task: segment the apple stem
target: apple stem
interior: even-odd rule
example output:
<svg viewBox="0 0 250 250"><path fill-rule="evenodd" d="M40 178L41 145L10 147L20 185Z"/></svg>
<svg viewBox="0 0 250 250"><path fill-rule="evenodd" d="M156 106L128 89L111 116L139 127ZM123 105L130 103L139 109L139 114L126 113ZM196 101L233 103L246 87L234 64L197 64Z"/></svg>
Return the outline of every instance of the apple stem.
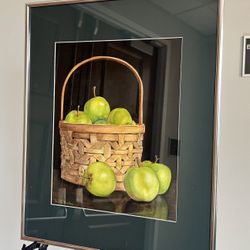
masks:
<svg viewBox="0 0 250 250"><path fill-rule="evenodd" d="M95 98L96 96L96 86L93 86L93 94Z"/></svg>
<svg viewBox="0 0 250 250"><path fill-rule="evenodd" d="M155 163L157 163L158 162L160 158L156 155L155 156Z"/></svg>
<svg viewBox="0 0 250 250"><path fill-rule="evenodd" d="M77 107L77 116L79 116L79 112L80 106L79 104Z"/></svg>

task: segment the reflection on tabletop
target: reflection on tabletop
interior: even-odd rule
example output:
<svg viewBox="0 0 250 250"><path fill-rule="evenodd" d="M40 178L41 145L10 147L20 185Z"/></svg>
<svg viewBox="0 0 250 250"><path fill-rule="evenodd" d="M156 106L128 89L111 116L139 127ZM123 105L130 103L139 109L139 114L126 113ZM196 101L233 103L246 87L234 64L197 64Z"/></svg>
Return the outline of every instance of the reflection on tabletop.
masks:
<svg viewBox="0 0 250 250"><path fill-rule="evenodd" d="M58 204L68 206L86 208L102 211L112 212L116 213L133 215L143 217L153 218L163 220L176 221L176 205L175 201L176 189L176 182L172 181L170 188L166 194L157 196L153 201L148 203L142 202L138 202L134 201L128 196L126 192L116 191L112 193L109 197L105 198L96 197L90 194L84 187L72 184L61 179L58 171L54 170L54 177L53 196L52 200L53 204Z"/></svg>

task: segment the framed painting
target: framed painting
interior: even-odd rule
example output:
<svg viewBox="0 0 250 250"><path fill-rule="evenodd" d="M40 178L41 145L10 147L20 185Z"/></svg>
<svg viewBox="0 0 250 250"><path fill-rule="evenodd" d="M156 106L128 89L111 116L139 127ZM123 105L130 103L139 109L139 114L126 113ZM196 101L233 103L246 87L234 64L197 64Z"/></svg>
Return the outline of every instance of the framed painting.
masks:
<svg viewBox="0 0 250 250"><path fill-rule="evenodd" d="M213 249L215 216L217 103L216 66L218 62L216 51L219 44L219 1L193 1L115 0L111 1L64 1L27 4L25 127L23 183L22 229L22 239L77 249L157 250L170 249Z"/></svg>
<svg viewBox="0 0 250 250"><path fill-rule="evenodd" d="M178 166L177 147L179 122L181 51L182 38L168 38L148 39L143 39L127 39L106 41L66 42L56 42L55 47L54 120L53 142L52 191L52 204L76 207L141 217L145 217L163 220L176 221L177 207L177 178ZM165 82L166 76L167 45L175 47L174 56L175 60L168 58L171 64L168 72L173 72L173 80L166 86ZM106 163L111 170L106 187L105 181L97 181L98 176L106 173L97 173ZM165 100L169 90L174 101L168 105L169 110L164 112L161 105ZM147 186L145 180L150 177L150 172L154 167L159 179L154 178L148 183L150 192L146 192ZM74 69L66 68L66 65L72 66L72 60L75 56ZM134 174L129 177L128 170L132 170ZM151 169L141 167L152 164ZM149 171L144 177L142 170ZM167 131L169 135L161 135ZM82 119L79 123L76 119ZM60 199L65 196L65 200ZM138 184L142 181L143 185Z"/></svg>

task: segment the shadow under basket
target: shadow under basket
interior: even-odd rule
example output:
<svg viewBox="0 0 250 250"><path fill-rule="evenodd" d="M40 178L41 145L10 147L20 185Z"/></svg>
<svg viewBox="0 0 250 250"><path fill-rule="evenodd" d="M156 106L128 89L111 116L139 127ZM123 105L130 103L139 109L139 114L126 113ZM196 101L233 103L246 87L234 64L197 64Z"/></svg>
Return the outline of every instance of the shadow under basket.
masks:
<svg viewBox="0 0 250 250"><path fill-rule="evenodd" d="M116 186L116 191L124 191L125 189L123 183L124 176L129 168L136 166L138 166L141 160L143 149L143 137L145 130L143 122L143 111L142 107L143 103L143 86L142 81L137 71L132 66L122 59L106 56L95 56L78 63L69 73L64 82L61 95L61 119L59 122L61 153L61 178L67 181L75 184L84 186L83 181L84 172L88 165L94 162L98 161L107 163L113 170L116 176L117 185ZM133 125L116 125L104 124L100 125L90 124L73 124L64 122L63 118L64 114L64 95L66 86L70 77L76 69L89 62L98 60L108 60L120 63L130 69L136 78L139 85L139 124Z"/></svg>

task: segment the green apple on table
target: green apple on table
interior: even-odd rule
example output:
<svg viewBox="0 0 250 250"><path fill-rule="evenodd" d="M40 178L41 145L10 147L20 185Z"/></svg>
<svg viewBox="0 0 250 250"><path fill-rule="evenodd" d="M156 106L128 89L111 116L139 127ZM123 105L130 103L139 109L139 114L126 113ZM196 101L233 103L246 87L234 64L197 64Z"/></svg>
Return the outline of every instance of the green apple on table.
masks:
<svg viewBox="0 0 250 250"><path fill-rule="evenodd" d="M89 116L92 122L94 123L98 120L100 120L107 119L109 115L110 111L110 106L106 99L100 96L96 96L95 91L95 85L93 89L94 95L94 97L90 99L85 103L84 108L84 112L86 112Z"/></svg>
<svg viewBox="0 0 250 250"><path fill-rule="evenodd" d="M172 175L171 172L170 168L164 164L155 162L156 163L153 163L149 166L156 174L158 178L160 186L159 189L159 194L163 194L167 192L170 186L171 182Z"/></svg>
<svg viewBox="0 0 250 250"><path fill-rule="evenodd" d="M79 111L79 107L78 105L78 110L73 110L69 112L66 116L64 121L68 123L81 124L90 124L92 123L90 118L89 117L85 112L81 111Z"/></svg>
<svg viewBox="0 0 250 250"><path fill-rule="evenodd" d="M159 188L159 182L157 177L155 173L151 168L147 167L132 167L126 174L124 178L124 185L127 192L131 199L135 200L136 201L140 201L149 202L155 199L155 198L158 194Z"/></svg>
<svg viewBox="0 0 250 250"><path fill-rule="evenodd" d="M114 108L110 113L108 117L108 123L112 124L121 125L132 125L133 123L132 117L131 116L127 109L123 108Z"/></svg>
<svg viewBox="0 0 250 250"><path fill-rule="evenodd" d="M150 167L152 163L153 162L149 160L145 160L138 165L141 167Z"/></svg>
<svg viewBox="0 0 250 250"><path fill-rule="evenodd" d="M116 178L114 173L111 167L107 164L103 162L95 162L90 164L84 172L83 181L83 183L88 191L92 194L99 197L107 197L115 190L116 184Z"/></svg>

